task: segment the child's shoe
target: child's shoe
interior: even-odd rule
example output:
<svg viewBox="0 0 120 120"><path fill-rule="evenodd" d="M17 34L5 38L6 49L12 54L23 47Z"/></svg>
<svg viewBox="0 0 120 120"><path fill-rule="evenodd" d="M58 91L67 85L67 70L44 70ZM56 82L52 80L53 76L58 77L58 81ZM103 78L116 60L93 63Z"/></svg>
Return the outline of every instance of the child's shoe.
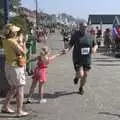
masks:
<svg viewBox="0 0 120 120"><path fill-rule="evenodd" d="M26 104L31 104L33 102L32 99L33 98L28 98L26 102Z"/></svg>
<svg viewBox="0 0 120 120"><path fill-rule="evenodd" d="M39 103L42 103L40 104L45 103L47 102L47 99L40 99Z"/></svg>

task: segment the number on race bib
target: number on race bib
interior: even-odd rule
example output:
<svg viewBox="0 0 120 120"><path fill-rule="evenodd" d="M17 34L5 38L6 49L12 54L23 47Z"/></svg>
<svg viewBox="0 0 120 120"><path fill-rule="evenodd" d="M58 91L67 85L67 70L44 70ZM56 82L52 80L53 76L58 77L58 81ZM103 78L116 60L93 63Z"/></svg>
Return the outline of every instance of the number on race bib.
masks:
<svg viewBox="0 0 120 120"><path fill-rule="evenodd" d="M81 54L84 55L88 55L90 52L90 48L81 48Z"/></svg>

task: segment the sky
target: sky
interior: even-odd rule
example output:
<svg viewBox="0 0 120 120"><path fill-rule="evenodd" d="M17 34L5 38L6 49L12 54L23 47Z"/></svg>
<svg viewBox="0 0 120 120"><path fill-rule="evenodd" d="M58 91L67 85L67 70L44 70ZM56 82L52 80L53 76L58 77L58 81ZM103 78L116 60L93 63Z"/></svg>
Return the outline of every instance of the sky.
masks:
<svg viewBox="0 0 120 120"><path fill-rule="evenodd" d="M89 19L88 18L89 14L120 14L120 0L38 0L39 10L52 14L65 13L67 13L77 18ZM33 10L34 8L35 10L35 0L22 0L22 4L23 6Z"/></svg>

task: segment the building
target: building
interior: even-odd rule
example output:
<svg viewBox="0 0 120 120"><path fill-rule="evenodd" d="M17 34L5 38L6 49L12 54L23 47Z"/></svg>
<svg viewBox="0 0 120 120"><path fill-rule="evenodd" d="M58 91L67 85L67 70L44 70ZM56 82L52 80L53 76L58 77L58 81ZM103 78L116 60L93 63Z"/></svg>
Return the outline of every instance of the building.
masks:
<svg viewBox="0 0 120 120"><path fill-rule="evenodd" d="M98 15L96 14L92 14L94 15L89 15L88 22L89 26L95 28L98 26L102 31L103 33L105 29L108 28L112 29L113 23L113 22L117 20L114 18L119 17L120 17L120 15L115 14L117 15L107 14L109 15L105 14Z"/></svg>

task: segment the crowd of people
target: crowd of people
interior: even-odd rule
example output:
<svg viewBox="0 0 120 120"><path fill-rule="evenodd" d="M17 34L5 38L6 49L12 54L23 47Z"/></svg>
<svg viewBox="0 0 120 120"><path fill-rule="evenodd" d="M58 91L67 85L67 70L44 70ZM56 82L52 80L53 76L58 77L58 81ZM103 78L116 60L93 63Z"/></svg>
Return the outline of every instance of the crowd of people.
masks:
<svg viewBox="0 0 120 120"><path fill-rule="evenodd" d="M38 28L36 31L36 36L37 42L39 42L42 43L40 42L46 43L47 41L48 34L49 32L47 28Z"/></svg>
<svg viewBox="0 0 120 120"><path fill-rule="evenodd" d="M41 43L45 43L46 44L48 39L48 35L51 33L54 33L55 31L55 26L41 26L43 27L39 27L34 31L36 31L35 35L36 33L36 38L37 42Z"/></svg>
<svg viewBox="0 0 120 120"><path fill-rule="evenodd" d="M119 26L111 28L106 28L102 33L102 29L101 31L97 26L96 29L96 30L92 28L91 28L89 32L90 32L90 34L94 36L96 39L98 46L102 45L101 44L101 41L103 41L103 44L105 48L105 55L111 55L111 54L115 55L115 53L120 51L120 30Z"/></svg>

